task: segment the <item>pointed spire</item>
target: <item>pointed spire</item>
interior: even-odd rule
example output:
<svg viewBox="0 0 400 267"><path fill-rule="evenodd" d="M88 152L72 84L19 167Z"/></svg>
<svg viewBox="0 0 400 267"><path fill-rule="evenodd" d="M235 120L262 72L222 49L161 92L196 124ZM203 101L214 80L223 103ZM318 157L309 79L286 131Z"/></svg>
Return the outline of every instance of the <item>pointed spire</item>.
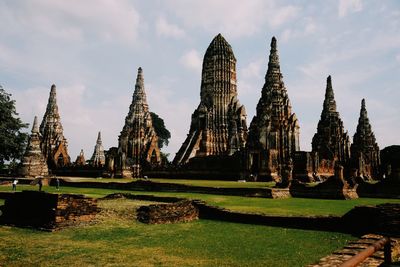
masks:
<svg viewBox="0 0 400 267"><path fill-rule="evenodd" d="M269 57L268 68L269 72L275 73L280 72L280 68L279 57L277 47L277 39L274 37L273 36L271 41L270 48L270 53Z"/></svg>
<svg viewBox="0 0 400 267"><path fill-rule="evenodd" d="M45 127L49 127L47 124L50 124L50 127L56 122L58 122L60 118L60 116L58 112L58 107L56 97L56 86L54 83L51 87L51 89L48 101L46 108L46 111L43 117L43 119L40 125L40 132L43 136L44 135Z"/></svg>
<svg viewBox="0 0 400 267"><path fill-rule="evenodd" d="M329 75L327 78L327 82L325 96L323 107L323 113L332 112L336 112L336 103L334 98L334 94L332 84L331 76Z"/></svg>
<svg viewBox="0 0 400 267"><path fill-rule="evenodd" d="M46 158L50 168L54 168L60 164L58 158L53 158L57 151L61 151L63 158L63 166L70 164L70 159L67 150L67 141L63 134L63 128L61 122L60 116L56 99L56 85L52 84L46 110L39 128L40 133L43 139L41 144L41 148ZM60 149L61 146L64 149Z"/></svg>
<svg viewBox="0 0 400 267"><path fill-rule="evenodd" d="M369 122L369 120L366 108L365 99L362 99L361 104L360 115L357 127L357 132L370 135L372 133L371 126Z"/></svg>
<svg viewBox="0 0 400 267"><path fill-rule="evenodd" d="M136 81L136 86L135 88L139 87L142 88L144 87L144 82L143 71L141 67L139 67L138 70Z"/></svg>
<svg viewBox="0 0 400 267"><path fill-rule="evenodd" d="M277 39L274 37L272 37L270 45L270 51L267 71L265 75L265 83L262 90L262 98L266 99L272 96L266 96L273 91L278 90L282 92L284 91L284 98L288 98L287 97L286 89L283 80L283 76L280 69L279 57L277 47ZM277 96L281 94L273 94ZM282 100L285 101L287 100Z"/></svg>
<svg viewBox="0 0 400 267"><path fill-rule="evenodd" d="M56 103L56 86L54 83L51 87L50 95L49 99L49 103L50 105L50 102L53 107Z"/></svg>
<svg viewBox="0 0 400 267"><path fill-rule="evenodd" d="M367 118L367 112L366 108L365 99L362 99L361 104L360 117L363 117Z"/></svg>
<svg viewBox="0 0 400 267"><path fill-rule="evenodd" d="M101 132L99 131L96 143L93 154L91 158L91 165L94 166L103 166L105 163L105 156L104 149L102 145L101 136Z"/></svg>
<svg viewBox="0 0 400 267"><path fill-rule="evenodd" d="M147 105L147 101L145 92L144 81L143 71L141 67L139 67L138 70L135 87L134 96L134 102L137 101L141 101Z"/></svg>
<svg viewBox="0 0 400 267"><path fill-rule="evenodd" d="M358 169L361 175L366 175L372 177L377 174L378 174L379 170L378 166L380 165L380 151L368 117L366 108L365 99L362 99L361 104L360 115L357 126L356 131L353 137L353 143L351 146L351 154L353 161L354 167ZM360 156L363 159L360 162Z"/></svg>
<svg viewBox="0 0 400 267"><path fill-rule="evenodd" d="M37 119L37 115L36 117L35 115L33 125L31 132L33 134L38 134L39 132L39 128Z"/></svg>
<svg viewBox="0 0 400 267"><path fill-rule="evenodd" d="M102 144L101 136L101 132L99 130L98 135L97 142L96 143L100 145Z"/></svg>
<svg viewBox="0 0 400 267"><path fill-rule="evenodd" d="M273 36L271 42L271 50L275 50L276 52L277 46L277 40L275 36Z"/></svg>

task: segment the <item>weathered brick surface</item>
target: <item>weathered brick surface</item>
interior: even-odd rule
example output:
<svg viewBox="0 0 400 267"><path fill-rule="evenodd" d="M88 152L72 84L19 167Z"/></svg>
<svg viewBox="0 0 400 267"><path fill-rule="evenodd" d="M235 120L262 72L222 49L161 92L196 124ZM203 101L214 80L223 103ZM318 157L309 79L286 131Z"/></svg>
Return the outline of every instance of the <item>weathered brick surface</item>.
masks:
<svg viewBox="0 0 400 267"><path fill-rule="evenodd" d="M0 217L0 223L28 227L32 227L41 229L52 230L82 222L87 222L93 219L99 210L96 199L84 197L83 195L61 194L61 195L35 191L24 191L11 194L6 198L5 205L0 207L3 213Z"/></svg>
<svg viewBox="0 0 400 267"><path fill-rule="evenodd" d="M355 233L374 233L387 234L385 235L400 237L400 204L387 203L374 206L357 206L347 213L342 217L343 223L347 225L348 231Z"/></svg>
<svg viewBox="0 0 400 267"><path fill-rule="evenodd" d="M194 206L190 200L184 200L176 203L168 204L156 204L145 206L140 207L137 211L137 217L138 221L145 223L152 224L162 224L182 222L187 222L195 220L199 218L199 210Z"/></svg>
<svg viewBox="0 0 400 267"><path fill-rule="evenodd" d="M309 265L308 267L334 267L339 266L352 257L379 240L384 237L380 235L367 234L363 236L358 240L349 242L343 249L336 251L331 254L320 259L317 263ZM373 267L380 266L384 261L384 257L382 250L377 252L357 266L364 267ZM397 258L399 254L400 243L398 239L393 239L391 245L392 243L392 258Z"/></svg>
<svg viewBox="0 0 400 267"><path fill-rule="evenodd" d="M290 192L293 197L310 198L335 199L351 199L358 198L357 192L355 188L349 188L347 184L342 180L335 177L329 177L326 181L319 184L315 186L311 186L295 181L293 181L290 188Z"/></svg>

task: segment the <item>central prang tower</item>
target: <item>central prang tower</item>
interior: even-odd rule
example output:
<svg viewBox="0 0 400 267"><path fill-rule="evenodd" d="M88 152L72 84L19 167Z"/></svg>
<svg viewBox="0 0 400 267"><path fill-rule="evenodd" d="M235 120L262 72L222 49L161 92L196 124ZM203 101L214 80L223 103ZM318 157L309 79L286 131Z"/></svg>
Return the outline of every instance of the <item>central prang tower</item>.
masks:
<svg viewBox="0 0 400 267"><path fill-rule="evenodd" d="M231 47L220 33L212 41L204 56L202 70L201 88L200 95L201 100L199 105L192 115L192 119L189 133L185 141L175 157L174 162L177 165L186 164L192 157L204 157L214 155L231 155L244 148L247 136L246 115L245 107L238 102L237 95L236 60Z"/></svg>

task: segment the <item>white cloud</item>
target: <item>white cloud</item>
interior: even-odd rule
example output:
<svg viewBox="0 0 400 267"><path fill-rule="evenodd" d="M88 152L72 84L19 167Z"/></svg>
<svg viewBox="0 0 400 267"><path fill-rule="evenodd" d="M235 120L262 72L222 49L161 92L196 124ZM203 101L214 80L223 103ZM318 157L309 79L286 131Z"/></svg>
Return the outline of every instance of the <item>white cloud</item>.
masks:
<svg viewBox="0 0 400 267"><path fill-rule="evenodd" d="M305 17L296 24L292 25L291 28L288 28L283 31L281 35L280 40L284 43L285 43L292 39L298 38L302 38L313 34L317 32L318 28L318 27L314 19L310 17Z"/></svg>
<svg viewBox="0 0 400 267"><path fill-rule="evenodd" d="M184 53L180 60L181 64L187 68L194 71L199 72L201 71L202 64L202 60L198 51L194 49L193 49Z"/></svg>
<svg viewBox="0 0 400 267"><path fill-rule="evenodd" d="M26 34L42 34L48 37L55 38L59 38L69 42L82 40L82 38L89 39L97 39L109 41L114 41L135 42L139 28L140 16L134 7L127 1L96 0L82 1L77 0L65 1L39 0L31 3L11 2L0 4L0 16L4 22L0 28L4 32L11 34L15 32Z"/></svg>
<svg viewBox="0 0 400 267"><path fill-rule="evenodd" d="M348 13L352 13L361 11L363 7L362 5L362 1L360 0L341 0L339 1L338 10L338 15L339 17L343 17L347 15Z"/></svg>
<svg viewBox="0 0 400 267"><path fill-rule="evenodd" d="M164 17L160 17L157 19L156 26L156 31L159 36L161 36L177 38L177 39L185 37L185 33L183 29L182 29L178 26L174 24L170 24Z"/></svg>
<svg viewBox="0 0 400 267"><path fill-rule="evenodd" d="M255 61L251 62L240 70L241 77L239 78L247 79L251 79L253 78L258 79L262 77L262 73L264 70L262 69L266 63L264 58L262 58Z"/></svg>
<svg viewBox="0 0 400 267"><path fill-rule="evenodd" d="M286 6L284 6L276 9L276 11L272 13L270 18L267 22L274 28L275 28L287 22L292 20L298 16L300 9L300 8L290 5Z"/></svg>
<svg viewBox="0 0 400 267"><path fill-rule="evenodd" d="M315 61L311 61L304 65L297 68L306 75L312 77L319 77L322 73L328 74L334 65L341 63L344 65L352 60L368 57L372 58L372 56L397 48L400 44L400 37L397 36L378 35L367 43L364 42L365 36L361 37L351 44L337 42L333 47L329 48L333 50L328 54L326 50L322 50L322 54L317 56L317 52L316 51ZM368 67L375 70L374 66L364 66L364 68ZM363 77L367 77L371 74L364 73ZM353 69L353 73L357 71ZM348 75L351 76L350 72Z"/></svg>
<svg viewBox="0 0 400 267"><path fill-rule="evenodd" d="M168 147L161 149L170 154L170 160L172 160L184 141L190 128L191 115L196 107L196 103L199 99L177 99L175 90L170 89L173 83L164 80L161 86L157 81L157 84L149 84L146 88L147 98L150 111L154 112L160 116L164 120L166 128L171 132L171 138Z"/></svg>
<svg viewBox="0 0 400 267"><path fill-rule="evenodd" d="M271 0L260 0L238 1L234 3L229 0L219 0L221 1L207 0L188 1L182 0L169 1L169 6L178 18L182 19L185 26L191 28L200 28L209 32L215 33L220 32L227 36L234 37L250 36L260 31L265 30L265 26L269 26L273 29L291 21L299 15L300 8L292 5L280 5L277 1Z"/></svg>

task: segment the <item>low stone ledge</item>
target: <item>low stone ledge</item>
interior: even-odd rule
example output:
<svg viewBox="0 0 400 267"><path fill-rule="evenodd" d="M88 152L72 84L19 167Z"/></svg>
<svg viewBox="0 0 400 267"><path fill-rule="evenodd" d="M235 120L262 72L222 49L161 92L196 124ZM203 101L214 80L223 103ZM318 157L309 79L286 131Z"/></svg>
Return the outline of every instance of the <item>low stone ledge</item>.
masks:
<svg viewBox="0 0 400 267"><path fill-rule="evenodd" d="M357 189L357 192L360 197L377 198L391 198L400 199L400 181L399 181L387 179L386 180L380 181L374 184L373 184L363 181L360 182Z"/></svg>
<svg viewBox="0 0 400 267"><path fill-rule="evenodd" d="M169 204L155 204L147 206L141 206L137 211L137 217L138 221L149 224L163 224L183 222L188 222L199 219L199 210L194 206L190 200L184 200L175 203Z"/></svg>
<svg viewBox="0 0 400 267"><path fill-rule="evenodd" d="M97 200L80 195L66 194L53 194L44 192L32 191L23 191L14 193L6 198L5 205L1 206L2 216L0 216L0 223L24 227L31 227L44 230L55 230L64 227L91 221L100 210L97 206Z"/></svg>
<svg viewBox="0 0 400 267"><path fill-rule="evenodd" d="M332 231L344 231L340 225L341 217L337 216L289 216L269 215L257 213L252 213L238 212L223 208L209 205L206 202L198 200L194 200L193 203L199 210L199 218L202 219L225 221L240 223L263 225L292 228L301 229Z"/></svg>
<svg viewBox="0 0 400 267"><path fill-rule="evenodd" d="M149 201L161 202L172 203L187 200L186 198L173 197L163 196L145 195L141 195L126 193L115 193L106 196L102 198L100 198L100 200L104 200L115 199L124 198L136 200Z"/></svg>
<svg viewBox="0 0 400 267"><path fill-rule="evenodd" d="M280 189L276 188L272 188L271 191L271 198L276 199L282 199L291 198L291 194L288 188L284 188Z"/></svg>
<svg viewBox="0 0 400 267"><path fill-rule="evenodd" d="M322 258L316 263L308 265L307 267L332 267L339 266L348 260L355 255L359 253L376 242L385 236L372 234L368 234L363 236L359 240L350 242L342 249L336 251L329 255ZM371 257L369 257L363 262L358 266L371 267L375 267L380 266L384 263L384 259L383 250L375 252ZM398 239L391 239L392 253L392 258L396 259L399 255L400 244Z"/></svg>
<svg viewBox="0 0 400 267"><path fill-rule="evenodd" d="M302 229L330 231L349 233L359 235L370 233L387 234L391 236L400 237L400 204L383 204L375 206L363 206L355 207L343 216L287 216L271 215L256 213L249 213L233 211L222 207L212 206L201 200L189 200L184 198L170 197L162 197L150 195L137 195L126 193L119 193L106 196L102 199L111 199L124 197L130 199L173 203L171 204L159 204L155 209L165 209L163 216L168 217L168 212L174 208L169 209L170 205L174 205L179 202L190 203L198 210L198 218L203 219L243 223ZM146 207L142 207L143 211L150 212ZM146 222L151 220L144 217L142 221ZM175 222L171 219L168 223ZM157 211L160 215L162 211Z"/></svg>
<svg viewBox="0 0 400 267"><path fill-rule="evenodd" d="M343 223L347 228L349 232L358 234L373 233L383 234L391 236L400 237L400 204L387 203L374 206L357 206L351 210L342 217Z"/></svg>
<svg viewBox="0 0 400 267"><path fill-rule="evenodd" d="M326 181L321 183L314 186L310 186L302 183L298 181L293 181L290 188L291 197L308 198L331 199L354 199L359 197L357 193L356 188L349 188L345 183L345 182L335 177L329 177Z"/></svg>

